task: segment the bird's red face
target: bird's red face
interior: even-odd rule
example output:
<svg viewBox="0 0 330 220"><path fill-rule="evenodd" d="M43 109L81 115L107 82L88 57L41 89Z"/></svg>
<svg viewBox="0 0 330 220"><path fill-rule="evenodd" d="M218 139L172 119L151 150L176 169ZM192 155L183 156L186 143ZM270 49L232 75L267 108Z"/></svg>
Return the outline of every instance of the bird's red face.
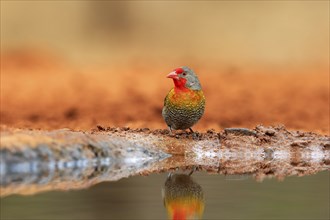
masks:
<svg viewBox="0 0 330 220"><path fill-rule="evenodd" d="M186 74L186 72L182 69L184 68L177 68L172 71L172 72L167 75L167 78L172 78L174 82L175 86L176 89L183 90L188 89L185 86L187 79L185 78Z"/></svg>

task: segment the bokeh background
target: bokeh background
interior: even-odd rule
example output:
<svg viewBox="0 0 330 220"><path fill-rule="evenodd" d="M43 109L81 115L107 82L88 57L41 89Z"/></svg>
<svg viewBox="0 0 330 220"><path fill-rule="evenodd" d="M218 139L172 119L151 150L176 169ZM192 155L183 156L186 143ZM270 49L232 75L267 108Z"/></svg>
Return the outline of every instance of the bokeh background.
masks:
<svg viewBox="0 0 330 220"><path fill-rule="evenodd" d="M166 128L161 116L162 101L173 83L164 77L174 68L185 65L191 67L199 75L207 100L205 115L195 128L201 130L240 126L251 127L260 124L283 124L289 128L329 133L329 1L143 1L1 1L1 124L15 127L53 129L57 128L90 129L97 125Z"/></svg>

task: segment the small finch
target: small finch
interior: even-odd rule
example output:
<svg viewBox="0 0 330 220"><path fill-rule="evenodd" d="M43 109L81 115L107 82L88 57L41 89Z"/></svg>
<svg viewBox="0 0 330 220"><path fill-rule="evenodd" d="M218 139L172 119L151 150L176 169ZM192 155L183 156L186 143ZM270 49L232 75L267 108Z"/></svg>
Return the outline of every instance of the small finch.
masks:
<svg viewBox="0 0 330 220"><path fill-rule="evenodd" d="M164 102L164 106L162 110L162 115L171 132L173 130L182 130L189 129L193 134L193 130L191 128L202 116L204 112L205 106L205 98L198 78L196 74L188 67L185 66L177 69L167 75L167 78L173 79L174 84L174 88L171 89L165 98Z"/></svg>

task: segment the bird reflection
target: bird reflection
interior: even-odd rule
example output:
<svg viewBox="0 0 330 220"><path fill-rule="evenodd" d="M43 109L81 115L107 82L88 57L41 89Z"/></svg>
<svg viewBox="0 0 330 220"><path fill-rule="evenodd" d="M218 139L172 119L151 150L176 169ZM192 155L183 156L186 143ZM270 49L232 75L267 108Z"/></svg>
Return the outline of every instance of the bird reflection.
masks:
<svg viewBox="0 0 330 220"><path fill-rule="evenodd" d="M204 196L203 191L201 186L193 180L191 176L192 172L189 174L176 174L170 173L165 181L165 185L163 189L163 198L165 207L167 210L169 219L177 220L192 219L201 219L204 211Z"/></svg>

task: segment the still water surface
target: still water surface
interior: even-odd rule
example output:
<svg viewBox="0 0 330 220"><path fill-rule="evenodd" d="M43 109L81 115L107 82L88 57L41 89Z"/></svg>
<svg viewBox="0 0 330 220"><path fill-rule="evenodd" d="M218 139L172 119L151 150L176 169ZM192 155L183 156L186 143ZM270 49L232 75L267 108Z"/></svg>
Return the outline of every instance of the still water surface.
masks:
<svg viewBox="0 0 330 220"><path fill-rule="evenodd" d="M196 172L192 174L193 181L201 187L204 199L199 199L198 204L204 206L202 219L329 219L329 171L324 171L315 175L300 177L286 177L283 182L275 179L266 179L262 182L257 182L251 177L237 177L233 178L221 175L212 175L202 172ZM149 176L136 176L120 180L116 182L102 182L87 189L67 191L51 191L28 196L14 195L1 198L1 219L110 219L167 219L168 215L162 195L162 190L169 175L165 174L153 174Z"/></svg>

